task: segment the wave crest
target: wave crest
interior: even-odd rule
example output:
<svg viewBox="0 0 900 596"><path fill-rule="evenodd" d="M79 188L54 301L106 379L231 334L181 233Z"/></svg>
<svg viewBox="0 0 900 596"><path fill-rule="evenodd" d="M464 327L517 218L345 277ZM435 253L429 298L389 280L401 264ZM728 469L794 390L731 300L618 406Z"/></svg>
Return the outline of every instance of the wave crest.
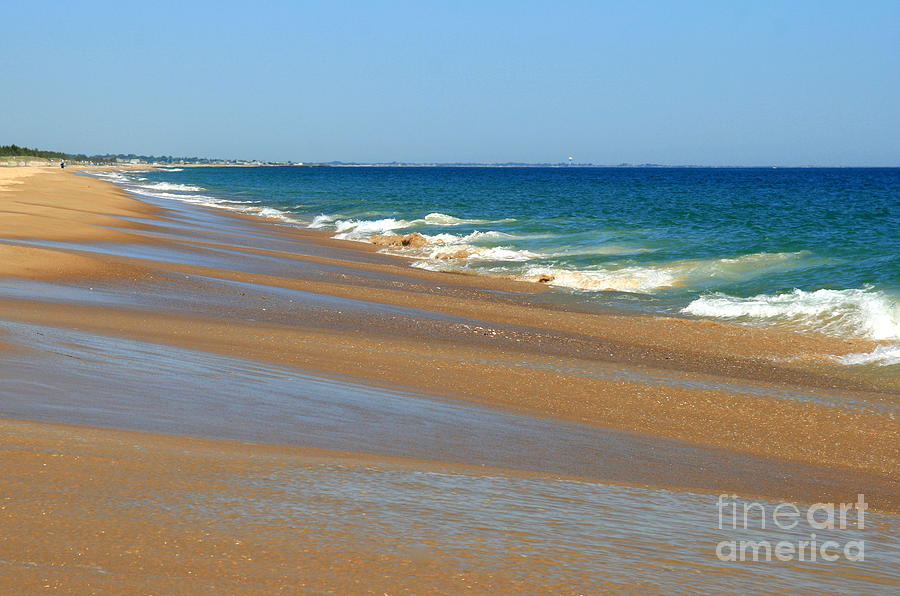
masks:
<svg viewBox="0 0 900 596"><path fill-rule="evenodd" d="M492 223L502 223L515 222L516 220L512 218L506 218L499 220L469 219L459 218L451 215L435 212L427 215L423 218L414 220L410 224L442 226L453 226L466 224L470 225Z"/></svg>
<svg viewBox="0 0 900 596"><path fill-rule="evenodd" d="M705 260L689 260L616 268L584 269L578 270L549 267L535 267L528 270L521 276L520 280L544 283L550 285L588 291L614 291L649 294L657 290L707 283L711 280L742 280L779 269L793 267L799 259L811 253L800 252L796 253L756 253L733 258Z"/></svg>
<svg viewBox="0 0 900 596"><path fill-rule="evenodd" d="M518 250L506 247L481 247L465 244L432 247L422 258L445 260L501 261L522 262L538 258L542 255L525 250Z"/></svg>
<svg viewBox="0 0 900 596"><path fill-rule="evenodd" d="M178 191L197 192L206 190L205 188L187 184L182 184L162 182L138 185L138 188L145 189L149 189L167 191Z"/></svg>
<svg viewBox="0 0 900 596"><path fill-rule="evenodd" d="M746 298L735 297L721 293L705 294L691 303L680 312L697 316L733 320L737 322L772 324L787 324L803 330L814 331L837 336L861 337L878 340L900 339L900 326L897 303L884 293L865 288L838 290L823 289L810 292L796 289L791 292L772 295L763 294Z"/></svg>
<svg viewBox="0 0 900 596"><path fill-rule="evenodd" d="M431 213L422 218L411 220L399 220L392 218L374 220L344 219L339 215L330 215L322 214L315 217L308 227L319 228L334 227L339 236L335 238L363 240L367 235L380 234L397 229L424 226L450 226L513 222L517 220L511 218L496 220L472 219L465 219L441 213ZM392 222L389 227L385 227L385 222ZM447 237L454 236L447 233Z"/></svg>
<svg viewBox="0 0 900 596"><path fill-rule="evenodd" d="M376 220L337 220L332 223L337 234L333 237L337 239L354 240L365 240L367 237L378 234L384 234L395 230L409 227L409 222L402 220L398 220L391 218Z"/></svg>
<svg viewBox="0 0 900 596"><path fill-rule="evenodd" d="M307 226L310 228L314 228L316 229L325 227L332 224L337 218L336 216L321 214L322 215L315 216L312 222Z"/></svg>
<svg viewBox="0 0 900 596"><path fill-rule="evenodd" d="M900 344L878 345L872 352L866 353L857 353L834 357L840 364L850 365L860 365L873 364L879 366L890 366L900 364Z"/></svg>
<svg viewBox="0 0 900 596"><path fill-rule="evenodd" d="M614 291L638 293L651 293L655 290L674 286L679 282L672 273L664 268L646 267L629 267L613 270L576 270L534 267L529 269L519 278L523 281L528 281L586 291Z"/></svg>

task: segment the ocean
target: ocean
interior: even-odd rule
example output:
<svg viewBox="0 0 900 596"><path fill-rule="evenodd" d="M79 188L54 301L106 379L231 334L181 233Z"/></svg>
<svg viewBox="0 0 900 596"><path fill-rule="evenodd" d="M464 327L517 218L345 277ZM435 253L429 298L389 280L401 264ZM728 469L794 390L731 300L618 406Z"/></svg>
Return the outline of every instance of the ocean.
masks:
<svg viewBox="0 0 900 596"><path fill-rule="evenodd" d="M374 235L422 234L428 244L415 247L386 247L381 250L414 258L411 267L508 277L552 286L554 299L590 306L791 328L799 331L879 340L876 350L844 357L844 365L893 366L900 362L900 169L724 168L239 167L167 168L155 170L94 173L138 195L193 203L278 219L282 224L330 231L335 238L364 242Z"/></svg>

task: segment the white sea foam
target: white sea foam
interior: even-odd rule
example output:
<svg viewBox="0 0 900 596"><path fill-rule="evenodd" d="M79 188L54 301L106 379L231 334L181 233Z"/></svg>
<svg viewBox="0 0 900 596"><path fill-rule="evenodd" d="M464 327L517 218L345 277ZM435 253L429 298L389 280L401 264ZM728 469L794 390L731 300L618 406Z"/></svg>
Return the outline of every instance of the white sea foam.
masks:
<svg viewBox="0 0 900 596"><path fill-rule="evenodd" d="M520 280L545 283L549 285L589 291L616 291L638 293L651 293L656 290L676 285L677 280L667 268L649 267L628 267L617 269L587 270L575 270L547 267L533 267L526 270Z"/></svg>
<svg viewBox="0 0 900 596"><path fill-rule="evenodd" d="M214 196L198 194L183 194L175 192L167 192L135 187L127 187L131 192L150 197L177 200L185 202L208 204L218 204L224 201Z"/></svg>
<svg viewBox="0 0 900 596"><path fill-rule="evenodd" d="M322 215L315 216L312 222L307 226L310 228L322 228L331 225L338 217L336 216L321 214Z"/></svg>
<svg viewBox="0 0 900 596"><path fill-rule="evenodd" d="M891 344L887 345L878 345L872 352L866 353L857 353L834 357L839 362L846 365L857 365L872 364L880 366L890 366L900 364L900 344Z"/></svg>
<svg viewBox="0 0 900 596"><path fill-rule="evenodd" d="M243 211L253 213L259 216L271 219L276 219L291 223L299 223L299 221L286 212L276 208L270 207L251 207L243 209Z"/></svg>
<svg viewBox="0 0 900 596"><path fill-rule="evenodd" d="M491 230L482 232L477 230L460 238L460 242L468 242L480 240L510 239L516 237L510 234L498 231L493 231Z"/></svg>
<svg viewBox="0 0 900 596"><path fill-rule="evenodd" d="M418 249L418 253L409 254L418 258L444 260L493 261L525 262L541 256L528 250L518 250L507 247L482 247L465 244L451 244L447 245L428 246L422 249Z"/></svg>
<svg viewBox="0 0 900 596"><path fill-rule="evenodd" d="M431 235L422 235L427 243L424 247L410 247L390 246L383 248L381 252L392 254L398 254L418 259L445 261L510 261L523 262L542 257L540 254L527 250L501 246L490 247L473 245L473 241L511 238L511 235L496 231L475 231L466 235L457 235L446 233ZM381 224L394 225L395 220L380 220ZM382 232L385 236L394 234L393 229ZM406 222L401 220L397 225L402 227ZM354 230L359 230L359 225Z"/></svg>
<svg viewBox="0 0 900 596"><path fill-rule="evenodd" d="M462 236L448 233L444 233L432 235L425 234L423 235L430 244L445 245L464 244L481 240L489 240L510 239L515 237L512 235L497 231L488 231L484 232L478 231Z"/></svg>
<svg viewBox="0 0 900 596"><path fill-rule="evenodd" d="M355 219L347 219L339 215L322 214L315 217L308 227L313 228L334 228L338 235L336 238L362 240L368 235L381 234L394 230L424 226L453 226L516 221L512 219L492 220L470 219L464 219L441 213L430 213L423 218L411 220L384 218L375 220ZM459 237L455 240L448 235L435 235L444 238L444 242L462 242L476 238L471 235ZM493 234L499 236L500 232L492 232L474 232L487 237Z"/></svg>
<svg viewBox="0 0 900 596"><path fill-rule="evenodd" d="M732 258L705 260L687 260L664 263L620 267L614 265L589 269L572 269L555 266L532 266L517 274L507 271L501 273L515 275L517 279L585 291L614 291L649 294L669 288L704 284L712 280L731 280L744 279L795 266L811 254L806 252L792 253L758 253ZM467 269L466 263L473 261L501 261L526 262L543 258L559 256L555 254L548 255L509 247L487 247L473 246L468 242L484 237L498 237L499 232L476 232L467 236L444 234L427 237L430 246L414 249L386 248L385 252L397 253L425 260L440 261L432 267L419 263L416 267L443 271Z"/></svg>
<svg viewBox="0 0 900 596"><path fill-rule="evenodd" d="M465 219L441 213L429 213L424 218L412 220L409 224L414 225L453 226L468 224L472 225L490 223L504 223L517 221L511 218L506 218L498 220L470 219Z"/></svg>
<svg viewBox="0 0 900 596"><path fill-rule="evenodd" d="M739 322L773 324L787 324L803 330L812 330L831 335L886 340L900 338L900 319L897 302L883 293L868 288L860 289L831 290L825 289L809 292L797 289L787 293L740 298L720 293L704 295L690 303L682 312L698 316L734 320Z"/></svg>
<svg viewBox="0 0 900 596"><path fill-rule="evenodd" d="M255 204L259 202L238 202L215 199L209 202L188 200L184 202L189 202L238 212L281 221L294 224L303 223L290 213L273 207L259 206Z"/></svg>
<svg viewBox="0 0 900 596"><path fill-rule="evenodd" d="M201 187L192 185L162 182L147 184L137 186L140 188L167 191L178 191L195 192L207 190Z"/></svg>
<svg viewBox="0 0 900 596"><path fill-rule="evenodd" d="M477 260L492 261L529 261L540 257L542 255L526 250L518 250L505 247L482 248L478 247L477 252L469 258Z"/></svg>
<svg viewBox="0 0 900 596"><path fill-rule="evenodd" d="M460 244L462 240L462 237L453 234L445 233L433 235L424 235L428 243L434 245L447 245Z"/></svg>
<svg viewBox="0 0 900 596"><path fill-rule="evenodd" d="M367 236L389 234L399 230L424 226L450 226L517 221L513 219L492 220L465 219L441 213L430 213L423 218L411 220L384 218L372 220L348 218L338 215L322 214L315 217L307 227L321 229L333 229L336 233L334 238L348 240L365 241ZM466 235L457 235L446 233L425 236L431 244L461 244L475 240L498 238L511 238L512 236L496 231L476 231Z"/></svg>
<svg viewBox="0 0 900 596"><path fill-rule="evenodd" d="M158 167L156 168L158 171L171 172L179 172L183 171L183 168L168 168Z"/></svg>
<svg viewBox="0 0 900 596"><path fill-rule="evenodd" d="M114 172L95 172L94 175L102 179L108 180L113 182L117 182L121 183L130 182L130 179L122 173L112 171Z"/></svg>
<svg viewBox="0 0 900 596"><path fill-rule="evenodd" d="M757 253L734 258L703 260L686 260L663 263L621 267L611 266L600 268L578 270L553 267L535 267L527 269L519 278L525 281L534 281L556 286L589 291L616 291L648 294L663 289L703 284L713 280L737 280L765 274L774 270L793 267L798 261L810 253Z"/></svg>
<svg viewBox="0 0 900 596"><path fill-rule="evenodd" d="M260 202L255 200L245 201L234 199L224 199L210 195L198 194L203 188L191 185L160 182L151 184L135 185L131 179L117 172L102 172L94 174L112 182L121 184L129 191L145 196L228 210L278 220L294 224L302 223L288 212L273 207L263 206L258 206ZM167 171L181 171L179 168Z"/></svg>
<svg viewBox="0 0 900 596"><path fill-rule="evenodd" d="M409 227L409 222L404 220L398 220L391 218L376 220L339 220L332 222L337 233L333 238L351 240L364 240L369 236L377 234L383 234L395 230Z"/></svg>
<svg viewBox="0 0 900 596"><path fill-rule="evenodd" d="M465 223L472 223L472 220L465 220L452 216L440 213L430 213L421 220L425 223L432 225L443 225L447 226L454 225L459 225Z"/></svg>

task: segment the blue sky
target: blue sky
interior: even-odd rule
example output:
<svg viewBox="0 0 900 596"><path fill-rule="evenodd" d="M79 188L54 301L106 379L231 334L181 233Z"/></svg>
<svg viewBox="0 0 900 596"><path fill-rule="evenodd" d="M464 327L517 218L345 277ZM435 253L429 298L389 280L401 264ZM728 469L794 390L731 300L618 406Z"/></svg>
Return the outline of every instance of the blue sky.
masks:
<svg viewBox="0 0 900 596"><path fill-rule="evenodd" d="M0 144L15 143L74 152L122 152L309 161L561 161L572 154L578 161L723 165L900 165L900 1L670 2L190 2L177 3L13 2L3 4L0 40Z"/></svg>

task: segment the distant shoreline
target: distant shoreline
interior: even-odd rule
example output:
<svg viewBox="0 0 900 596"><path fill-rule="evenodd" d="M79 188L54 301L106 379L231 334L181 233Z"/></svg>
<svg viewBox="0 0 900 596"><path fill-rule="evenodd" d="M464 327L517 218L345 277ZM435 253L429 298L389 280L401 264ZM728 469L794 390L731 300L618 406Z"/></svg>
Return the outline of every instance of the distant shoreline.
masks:
<svg viewBox="0 0 900 596"><path fill-rule="evenodd" d="M60 161L65 161L68 166L79 167L125 169L167 167L311 167L366 168L472 168L523 169L527 168L542 169L629 169L663 170L668 169L737 170L815 170L848 169L885 170L900 169L900 165L894 166L855 166L837 165L833 166L811 165L718 165L633 164L551 163L524 163L512 162L508 163L448 162L431 163L401 162L376 162L372 163L358 162L270 162L231 160L212 160L208 163L143 161L126 161L115 163L99 163L92 161L37 158L28 156L0 156L0 167L58 167Z"/></svg>

